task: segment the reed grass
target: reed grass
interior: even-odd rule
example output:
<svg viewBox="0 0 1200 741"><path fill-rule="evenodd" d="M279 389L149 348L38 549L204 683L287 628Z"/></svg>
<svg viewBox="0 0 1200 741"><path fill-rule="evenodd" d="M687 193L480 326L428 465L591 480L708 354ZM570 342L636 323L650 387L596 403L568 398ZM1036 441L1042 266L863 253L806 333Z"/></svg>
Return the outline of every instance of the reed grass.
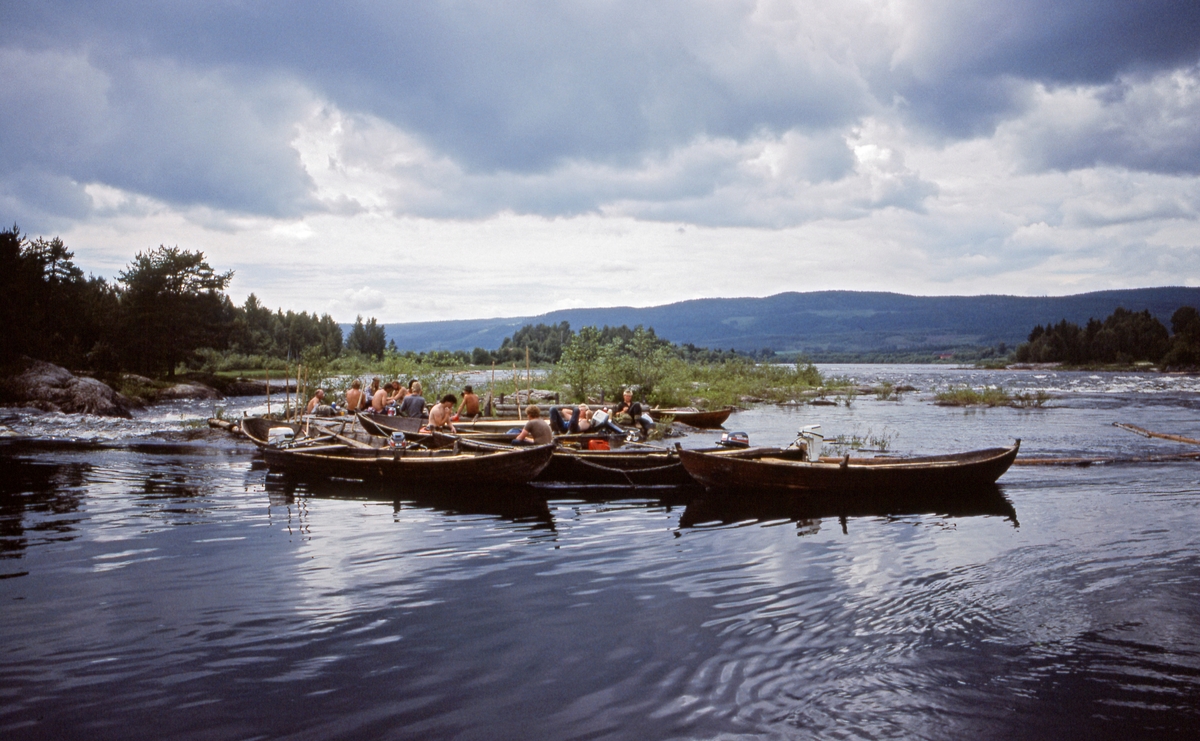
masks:
<svg viewBox="0 0 1200 741"><path fill-rule="evenodd" d="M965 385L955 386L935 393L935 403L944 406L982 406L993 407L1010 405L1013 401L1012 397L1006 390L999 386L990 386L978 390Z"/></svg>

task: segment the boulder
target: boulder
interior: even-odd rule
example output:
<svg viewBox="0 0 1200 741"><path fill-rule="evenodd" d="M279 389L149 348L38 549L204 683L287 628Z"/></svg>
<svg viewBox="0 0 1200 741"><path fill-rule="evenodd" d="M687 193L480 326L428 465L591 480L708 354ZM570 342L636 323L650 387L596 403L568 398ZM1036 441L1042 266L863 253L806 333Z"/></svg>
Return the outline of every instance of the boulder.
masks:
<svg viewBox="0 0 1200 741"><path fill-rule="evenodd" d="M130 418L133 403L104 383L92 378L76 376L66 369L43 361L27 359L14 375L0 382L3 400L8 404L30 407L49 412L82 413Z"/></svg>
<svg viewBox="0 0 1200 741"><path fill-rule="evenodd" d="M156 395L156 401L166 401L198 399L220 399L224 397L217 390L203 384L191 382L185 382L169 386L158 391Z"/></svg>

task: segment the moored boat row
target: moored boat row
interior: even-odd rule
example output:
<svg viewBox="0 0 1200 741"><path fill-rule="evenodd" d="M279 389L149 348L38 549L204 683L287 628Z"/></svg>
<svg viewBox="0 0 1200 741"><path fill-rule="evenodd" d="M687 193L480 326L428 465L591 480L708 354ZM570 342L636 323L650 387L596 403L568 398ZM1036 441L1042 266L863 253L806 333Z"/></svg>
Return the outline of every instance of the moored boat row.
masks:
<svg viewBox="0 0 1200 741"><path fill-rule="evenodd" d="M322 420L287 424L252 418L242 421L243 432L263 448L270 468L286 473L360 479L396 477L403 486L476 484L547 483L612 486L693 486L706 488L710 494L737 496L788 493L836 492L844 495L929 492L974 488L992 484L1008 470L1019 452L1020 440L1012 446L938 456L854 458L821 457L815 443L811 452L804 433L787 448L694 449L633 444L618 448L588 450L590 442L605 442L602 435L561 436L550 446L512 446L509 433L449 434L393 430L362 416L362 431L356 433ZM538 448L546 460L524 453Z"/></svg>

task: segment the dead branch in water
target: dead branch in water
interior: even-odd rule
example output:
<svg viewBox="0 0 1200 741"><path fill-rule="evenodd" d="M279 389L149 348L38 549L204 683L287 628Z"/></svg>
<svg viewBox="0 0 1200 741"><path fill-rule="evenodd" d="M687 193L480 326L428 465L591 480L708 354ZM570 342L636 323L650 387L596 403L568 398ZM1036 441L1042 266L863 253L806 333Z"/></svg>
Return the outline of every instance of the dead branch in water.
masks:
<svg viewBox="0 0 1200 741"><path fill-rule="evenodd" d="M1124 464L1168 462L1200 459L1200 453L1185 453L1181 454L1116 458L1118 457L1101 457L1093 458L1073 457L1051 458L1017 458L1012 465L1038 465L1087 466L1095 464Z"/></svg>
<svg viewBox="0 0 1200 741"><path fill-rule="evenodd" d="M1160 438L1193 445L1200 445L1200 440L1172 434L1154 432L1138 426L1124 423L1118 423L1114 422L1113 426L1150 438Z"/></svg>

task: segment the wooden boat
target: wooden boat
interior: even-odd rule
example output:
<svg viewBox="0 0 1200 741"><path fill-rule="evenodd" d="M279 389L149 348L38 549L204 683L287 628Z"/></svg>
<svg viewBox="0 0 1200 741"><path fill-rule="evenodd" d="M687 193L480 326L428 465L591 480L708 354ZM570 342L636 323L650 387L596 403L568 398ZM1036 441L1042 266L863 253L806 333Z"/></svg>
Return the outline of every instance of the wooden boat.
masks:
<svg viewBox="0 0 1200 741"><path fill-rule="evenodd" d="M548 445L488 450L461 450L456 446L435 450L367 449L338 445L319 446L306 448L263 448L268 467L274 471L291 475L378 481L382 481L397 488L429 488L452 489L468 487L517 485L530 482L548 465L555 446Z"/></svg>
<svg viewBox="0 0 1200 741"><path fill-rule="evenodd" d="M649 446L633 449L588 450L568 447L558 444L548 465L534 481L541 483L570 484L611 487L618 486L695 486L695 482L684 469L675 450ZM471 438L459 438L459 449L472 450L495 449L502 446L477 441Z"/></svg>
<svg viewBox="0 0 1200 741"><path fill-rule="evenodd" d="M418 432L421 427L427 423L427 417L408 417L387 415L369 412L358 412L357 416L361 424L366 427L368 423L373 423L376 427L386 430L384 436L390 436L392 431L413 432Z"/></svg>
<svg viewBox="0 0 1200 741"><path fill-rule="evenodd" d="M648 413L656 422L668 416L674 417L674 421L694 427L706 429L720 428L728 418L734 410L734 406L718 410L706 411L697 409L693 407L688 408L648 409Z"/></svg>
<svg viewBox="0 0 1200 741"><path fill-rule="evenodd" d="M574 450L560 447L555 450L550 463L535 481L610 486L695 486L695 482L683 467L678 455L674 451L665 449L651 450L624 449L602 451Z"/></svg>
<svg viewBox="0 0 1200 741"><path fill-rule="evenodd" d="M241 432L250 440L260 447L267 447L268 443L268 433L271 428L284 427L291 429L294 434L299 434L302 426L295 423L272 420L262 417L247 417L240 421Z"/></svg>
<svg viewBox="0 0 1200 741"><path fill-rule="evenodd" d="M512 442L515 433L510 434L509 429L520 429L523 425L515 424L503 431L473 431L471 427L455 422L456 433L449 435L439 432L432 438L429 433L405 430L406 437L410 440L424 444L428 447L444 447L444 440L462 439L504 445ZM611 448L617 448L623 445L626 439L624 434L610 433L582 433L556 436L555 440L561 445L568 446L586 447L593 440L604 441ZM394 430L379 423L374 418L359 416L359 421L362 427L368 434L389 438Z"/></svg>
<svg viewBox="0 0 1200 741"><path fill-rule="evenodd" d="M823 458L817 461L805 461L806 451L802 448L756 448L709 452L678 449L683 466L694 479L711 491L819 491L864 492L915 491L993 484L1012 465L1021 444L1018 439L1012 447L987 449L956 454L907 458Z"/></svg>
<svg viewBox="0 0 1200 741"><path fill-rule="evenodd" d="M462 432L505 432L514 428L522 428L527 420L523 418L492 418L462 419L453 425Z"/></svg>

